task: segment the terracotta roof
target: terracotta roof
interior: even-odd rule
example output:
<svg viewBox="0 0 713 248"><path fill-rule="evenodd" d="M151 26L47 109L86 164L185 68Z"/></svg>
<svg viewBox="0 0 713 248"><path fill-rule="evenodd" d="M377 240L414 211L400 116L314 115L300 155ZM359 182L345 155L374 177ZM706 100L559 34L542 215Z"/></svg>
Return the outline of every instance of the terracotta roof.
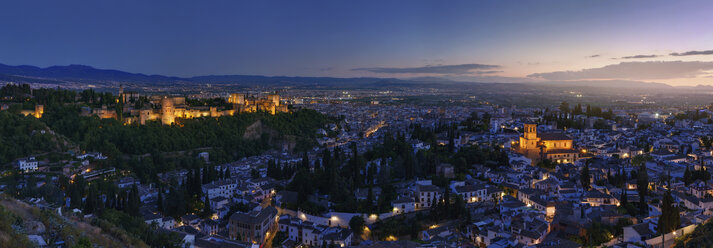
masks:
<svg viewBox="0 0 713 248"><path fill-rule="evenodd" d="M571 140L571 138L565 134L564 133L554 132L552 133L539 133L538 136L541 140Z"/></svg>

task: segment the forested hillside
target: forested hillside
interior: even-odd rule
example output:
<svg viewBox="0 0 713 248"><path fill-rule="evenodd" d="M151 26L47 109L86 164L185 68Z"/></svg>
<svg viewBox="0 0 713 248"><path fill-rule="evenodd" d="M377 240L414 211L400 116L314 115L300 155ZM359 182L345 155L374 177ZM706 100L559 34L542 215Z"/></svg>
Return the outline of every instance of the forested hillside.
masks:
<svg viewBox="0 0 713 248"><path fill-rule="evenodd" d="M34 154L38 154L55 151L65 151L70 145L63 139L53 134L44 123L31 116L24 116L13 114L7 111L0 111L0 165L9 163L18 158Z"/></svg>

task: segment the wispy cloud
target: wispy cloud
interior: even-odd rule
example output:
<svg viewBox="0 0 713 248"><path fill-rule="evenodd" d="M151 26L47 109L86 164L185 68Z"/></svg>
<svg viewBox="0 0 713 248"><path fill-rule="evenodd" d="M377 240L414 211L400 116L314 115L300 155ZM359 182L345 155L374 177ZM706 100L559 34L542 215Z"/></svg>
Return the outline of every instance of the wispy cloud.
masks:
<svg viewBox="0 0 713 248"><path fill-rule="evenodd" d="M595 55L587 56L589 58L593 58L600 57L600 55L598 54L593 54Z"/></svg>
<svg viewBox="0 0 713 248"><path fill-rule="evenodd" d="M655 55L654 54L650 55L637 55L621 57L620 59L633 59L650 58L654 58L659 57L659 55Z"/></svg>
<svg viewBox="0 0 713 248"><path fill-rule="evenodd" d="M713 55L713 50L707 50L703 51L689 51L681 53L671 53L668 55L675 56L682 56L701 55Z"/></svg>
<svg viewBox="0 0 713 248"><path fill-rule="evenodd" d="M365 71L374 73L397 74L442 74L444 75L451 74L455 75L460 74L472 74L485 73L485 74L498 72L491 69L497 69L502 67L498 65L474 64L459 64L457 65L441 65L417 67L382 67L360 68L354 68L353 71Z"/></svg>
<svg viewBox="0 0 713 248"><path fill-rule="evenodd" d="M500 73L504 71L498 70L491 70L489 71L475 71L474 74L480 75L491 74Z"/></svg>
<svg viewBox="0 0 713 248"><path fill-rule="evenodd" d="M691 62L677 61L649 61L647 62L624 62L617 64L613 64L598 68L583 69L578 71L560 71L530 74L528 77L535 78L540 78L550 80L571 80L594 79L657 79L688 78L695 77L699 75L708 74L704 71L713 70L713 62L689 61Z"/></svg>

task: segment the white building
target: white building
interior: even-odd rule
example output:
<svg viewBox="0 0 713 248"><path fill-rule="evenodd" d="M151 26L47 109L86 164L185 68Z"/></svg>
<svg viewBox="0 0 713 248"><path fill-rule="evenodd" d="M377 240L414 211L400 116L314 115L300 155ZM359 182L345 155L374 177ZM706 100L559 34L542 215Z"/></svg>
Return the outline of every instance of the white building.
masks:
<svg viewBox="0 0 713 248"><path fill-rule="evenodd" d="M487 188L482 185L466 185L464 186L456 186L455 189L456 193L467 203L471 203L481 201L485 199L487 194Z"/></svg>
<svg viewBox="0 0 713 248"><path fill-rule="evenodd" d="M408 197L402 197L392 201L393 213L398 214L414 212L416 208L416 203L412 198Z"/></svg>
<svg viewBox="0 0 713 248"><path fill-rule="evenodd" d="M291 217L288 215L283 215L278 222L279 226L279 231L285 233L288 239L305 246L318 247L324 244L329 245L334 245L337 247L342 247L351 246L351 241L353 234L351 230L339 227L331 227L316 224L310 221L304 221L298 218Z"/></svg>
<svg viewBox="0 0 713 248"><path fill-rule="evenodd" d="M209 199L213 199L217 197L221 196L225 198L232 198L236 191L238 184L231 180L223 180L217 181L202 186L203 193L207 195Z"/></svg>
<svg viewBox="0 0 713 248"><path fill-rule="evenodd" d="M416 191L416 195L418 203L416 204L416 208L430 208L433 203L441 198L440 188L436 186L432 185L422 185L418 184Z"/></svg>
<svg viewBox="0 0 713 248"><path fill-rule="evenodd" d="M29 158L17 160L17 163L18 169L24 172L36 171L38 168L38 161L34 158L36 157L27 157Z"/></svg>

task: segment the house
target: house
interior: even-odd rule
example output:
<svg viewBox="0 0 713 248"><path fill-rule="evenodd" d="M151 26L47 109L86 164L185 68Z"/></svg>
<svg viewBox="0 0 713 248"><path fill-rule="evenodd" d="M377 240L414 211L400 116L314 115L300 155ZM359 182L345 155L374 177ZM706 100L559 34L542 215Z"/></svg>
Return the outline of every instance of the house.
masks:
<svg viewBox="0 0 713 248"><path fill-rule="evenodd" d="M548 235L542 242L536 245L536 248L578 248L582 246L577 243L567 239L559 238L552 235Z"/></svg>
<svg viewBox="0 0 713 248"><path fill-rule="evenodd" d="M699 182L694 185L690 185L690 193L695 196L699 198L705 198L706 195L709 194L713 195L713 187L710 186L703 182Z"/></svg>
<svg viewBox="0 0 713 248"><path fill-rule="evenodd" d="M17 162L17 166L19 170L24 172L37 171L39 162L34 158L36 157L30 157L23 159L19 159Z"/></svg>
<svg viewBox="0 0 713 248"><path fill-rule="evenodd" d="M549 226L546 221L535 218L531 218L527 216L523 217L519 217L517 220L513 220L511 224L511 231L515 236L519 243L530 246L538 244L542 242L547 234L549 230Z"/></svg>
<svg viewBox="0 0 713 248"><path fill-rule="evenodd" d="M625 242L641 243L644 244L647 239L653 238L656 234L653 228L653 225L645 221L644 223L623 227L623 235L622 240Z"/></svg>
<svg viewBox="0 0 713 248"><path fill-rule="evenodd" d="M197 229L199 226L201 220L198 216L193 214L188 214L190 215L185 215L181 217L181 221L182 225L189 226L190 226Z"/></svg>
<svg viewBox="0 0 713 248"><path fill-rule="evenodd" d="M486 197L488 191L485 185L479 184L481 185L472 185L456 186L455 189L456 194L462 198L466 203L472 203L484 200Z"/></svg>
<svg viewBox="0 0 713 248"><path fill-rule="evenodd" d="M438 227L425 230L420 233L421 239L423 241L427 241L432 239L436 237L440 237L444 238L452 234L451 230L450 230L449 226L440 226L442 227Z"/></svg>
<svg viewBox="0 0 713 248"><path fill-rule="evenodd" d="M525 188L526 189L521 189L517 192L518 200L525 204L529 207L542 211L546 211L547 202L542 198L544 196L544 192L535 189Z"/></svg>
<svg viewBox="0 0 713 248"><path fill-rule="evenodd" d="M122 177L124 178L120 178L116 183L118 188L122 189L130 187L135 184L139 186L140 182L139 180L132 177Z"/></svg>
<svg viewBox="0 0 713 248"><path fill-rule="evenodd" d="M205 163L209 163L210 161L209 157L209 153L207 152L200 152L197 157L200 159L202 159Z"/></svg>
<svg viewBox="0 0 713 248"><path fill-rule="evenodd" d="M163 217L162 219L161 215L153 213L149 213L145 215L144 216L144 222L147 224L156 223L157 225L161 225Z"/></svg>
<svg viewBox="0 0 713 248"><path fill-rule="evenodd" d="M304 246L316 247L326 245L331 245L339 247L351 246L352 235L353 235L351 230L339 227L330 227L323 225L318 225L310 221L304 221L298 218L287 215L284 215L279 217L279 231L285 233L287 236L286 240L290 241L291 247Z"/></svg>
<svg viewBox="0 0 713 248"><path fill-rule="evenodd" d="M415 211L416 207L416 202L410 197L399 197L399 198L393 201L392 202L393 212L396 214L409 213Z"/></svg>
<svg viewBox="0 0 713 248"><path fill-rule="evenodd" d="M268 232L275 226L276 220L277 209L269 205L268 207L258 210L251 211L247 213L237 212L230 216L229 223L229 238L245 242L251 242L261 244L264 242Z"/></svg>
<svg viewBox="0 0 713 248"><path fill-rule="evenodd" d="M196 236L200 235L200 231L190 226L180 226L176 228L170 230L177 234L179 238L183 241L183 247L191 247L195 244Z"/></svg>
<svg viewBox="0 0 713 248"><path fill-rule="evenodd" d="M203 233L207 235L214 235L218 233L220 231L218 222L214 220L209 219L201 222L200 227L200 231Z"/></svg>
<svg viewBox="0 0 713 248"><path fill-rule="evenodd" d="M448 178L454 178L455 176L454 170L454 166L450 164L444 163L443 163L437 166L437 173L442 176Z"/></svg>
<svg viewBox="0 0 713 248"><path fill-rule="evenodd" d="M218 210L227 206L230 202L228 198L221 196L219 196L209 201L211 210L215 212L218 212Z"/></svg>
<svg viewBox="0 0 713 248"><path fill-rule="evenodd" d="M423 208L430 208L433 203L441 198L440 188L436 186L432 185L416 185L416 195L418 203L416 205L416 209Z"/></svg>
<svg viewBox="0 0 713 248"><path fill-rule="evenodd" d="M323 240L326 245L332 245L340 247L346 247L351 246L352 236L353 238L353 232L348 229L337 227L329 227L320 235L320 239Z"/></svg>
<svg viewBox="0 0 713 248"><path fill-rule="evenodd" d="M232 180L227 179L225 180L221 180L210 183L202 186L203 193L207 195L211 199L221 196L227 198L231 198L236 192L236 188L238 188L238 184Z"/></svg>
<svg viewBox="0 0 713 248"><path fill-rule="evenodd" d="M512 196L507 195L502 198L502 201L498 205L500 212L512 211L516 211L524 207L526 207L526 204L512 197Z"/></svg>
<svg viewBox="0 0 713 248"><path fill-rule="evenodd" d="M591 205L593 206L610 205L614 205L618 203L617 199L608 194L603 193L597 190L591 190L585 193L585 201Z"/></svg>
<svg viewBox="0 0 713 248"><path fill-rule="evenodd" d="M88 159L90 157L97 160L104 160L108 158L101 153L97 152L90 152L92 153L80 154L82 155L77 155L76 158L82 160Z"/></svg>
<svg viewBox="0 0 713 248"><path fill-rule="evenodd" d="M195 239L194 243L195 247L201 247L212 248L216 247L235 248L247 248L254 247L253 244L245 242L240 242L227 239L216 235L211 236L206 236Z"/></svg>
<svg viewBox="0 0 713 248"><path fill-rule="evenodd" d="M177 224L175 220L171 217L165 217L161 219L161 223L159 223L159 227L161 227L165 229L172 229L177 227Z"/></svg>
<svg viewBox="0 0 713 248"><path fill-rule="evenodd" d="M305 221L303 226L302 224L302 235L301 240L303 245L312 246L316 246L321 244L322 240L320 239L320 235L327 227L322 225L318 226L316 226L312 223L307 221Z"/></svg>

